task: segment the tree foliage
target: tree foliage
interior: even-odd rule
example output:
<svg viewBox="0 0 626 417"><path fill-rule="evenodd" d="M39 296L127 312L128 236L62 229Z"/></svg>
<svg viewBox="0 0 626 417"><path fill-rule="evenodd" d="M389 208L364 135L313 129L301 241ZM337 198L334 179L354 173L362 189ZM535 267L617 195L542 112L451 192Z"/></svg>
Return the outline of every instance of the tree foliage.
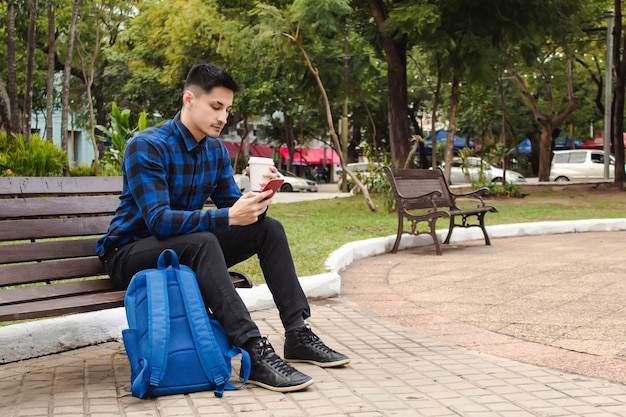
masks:
<svg viewBox="0 0 626 417"><path fill-rule="evenodd" d="M606 8L617 7L615 74L624 78L621 0L480 0L370 0L361 3L344 0L130 0L81 0L78 12L75 51L68 50L75 0L39 0L35 2L0 2L5 19L0 24L0 58L8 64L0 68L0 122L7 130L22 129L23 112L29 105L23 94L31 89L33 110L41 110L60 103L45 92L50 67L59 72L70 54L68 105L80 126L106 125L112 102L131 111L132 119L145 111L153 119L172 117L180 108L180 88L191 65L209 61L225 66L245 89L237 98L231 122L247 126L250 120L267 120L268 141L277 146L285 143L291 151L315 137L331 143L332 132L345 115L349 121L349 156L352 161L363 147L372 148L371 157L390 152L394 165L405 164L413 138L435 127L449 127L475 142L512 147L527 136L533 143L532 168L545 178L554 134L565 131L587 140L589 128L602 130ZM49 6L54 6L54 63L47 61ZM614 138L623 128L623 95L616 95ZM28 35L37 45L33 58L32 86L27 71ZM299 49L283 33L299 40L317 73L310 71ZM318 86L321 79L333 118L330 129L324 102ZM29 7L37 5L34 39L29 24ZM416 155L417 165L425 167L424 149Z"/></svg>

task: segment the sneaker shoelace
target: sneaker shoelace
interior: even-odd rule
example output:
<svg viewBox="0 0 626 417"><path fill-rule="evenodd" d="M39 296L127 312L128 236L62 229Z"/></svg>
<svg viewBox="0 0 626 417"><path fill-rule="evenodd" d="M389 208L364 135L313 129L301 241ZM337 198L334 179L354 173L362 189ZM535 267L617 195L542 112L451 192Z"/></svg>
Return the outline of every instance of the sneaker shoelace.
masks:
<svg viewBox="0 0 626 417"><path fill-rule="evenodd" d="M261 357L275 370L285 376L289 376L295 372L296 370L280 358L275 352L273 348L267 339L263 339L256 347L259 352Z"/></svg>
<svg viewBox="0 0 626 417"><path fill-rule="evenodd" d="M335 353L335 351L326 346L321 340L310 328L306 327L300 331L300 337L302 341L305 341L315 348L323 351L326 353Z"/></svg>

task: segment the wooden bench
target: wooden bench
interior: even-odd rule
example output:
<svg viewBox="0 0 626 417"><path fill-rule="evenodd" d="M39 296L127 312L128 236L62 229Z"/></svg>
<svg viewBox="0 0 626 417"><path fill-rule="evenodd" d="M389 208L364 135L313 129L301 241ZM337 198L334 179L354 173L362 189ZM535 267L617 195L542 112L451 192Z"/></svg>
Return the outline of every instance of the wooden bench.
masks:
<svg viewBox="0 0 626 417"><path fill-rule="evenodd" d="M449 244L454 227L478 227L482 230L486 245L490 245L490 240L484 224L484 218L487 212L497 212L497 208L485 204L483 197L490 193L486 187L466 193L456 194L451 191L441 169L393 169L389 167L384 167L384 171L391 185L394 194L398 219L398 225L397 236L391 252L396 253L400 243L402 235L406 233L411 235L430 234L434 242L437 255L442 255L441 246L436 234L436 223L439 218L449 218L449 229L444 244ZM465 208L459 205L460 201L467 199L473 201L474 206ZM428 226L428 231L422 231L418 229L418 225L425 221ZM404 229L405 218L410 224L410 230Z"/></svg>
<svg viewBox="0 0 626 417"><path fill-rule="evenodd" d="M95 252L95 243L107 230L114 212L118 205L122 184L122 177L0 177L0 322L48 317L123 306L125 291L114 288ZM251 283L243 273L231 271L231 278L236 287L250 287Z"/></svg>

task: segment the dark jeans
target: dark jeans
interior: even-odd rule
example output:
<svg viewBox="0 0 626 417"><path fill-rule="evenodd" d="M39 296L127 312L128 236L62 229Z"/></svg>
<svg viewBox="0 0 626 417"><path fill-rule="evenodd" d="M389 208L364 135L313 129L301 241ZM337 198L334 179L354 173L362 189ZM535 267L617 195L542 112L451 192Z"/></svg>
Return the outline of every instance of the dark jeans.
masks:
<svg viewBox="0 0 626 417"><path fill-rule="evenodd" d="M206 305L223 325L232 343L239 347L249 339L261 336L258 328L252 320L248 311L233 285L227 269L257 253L266 282L278 309L284 327L288 328L310 316L309 304L298 280L286 236L281 223L274 219L266 217L256 223L248 226L234 226L227 230L214 233L202 232L170 237L160 240L154 237L149 237L108 251L103 261L107 272L117 286L125 289L135 273L143 269L156 268L156 262L159 255L163 250L169 248L175 250L179 258L180 263L189 266L196 273L201 293Z"/></svg>

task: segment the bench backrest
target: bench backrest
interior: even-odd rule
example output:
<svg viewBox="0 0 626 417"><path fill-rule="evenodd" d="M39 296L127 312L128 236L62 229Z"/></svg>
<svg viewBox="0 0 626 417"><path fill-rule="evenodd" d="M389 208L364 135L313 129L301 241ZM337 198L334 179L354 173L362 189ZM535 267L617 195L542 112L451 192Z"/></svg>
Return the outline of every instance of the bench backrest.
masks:
<svg viewBox="0 0 626 417"><path fill-rule="evenodd" d="M44 292L41 287L34 287L30 294L24 291L0 291L0 301L3 305L22 302L24 298L37 299L56 298L81 292L81 286L88 287L87 292L98 291L99 285L103 291L110 291L112 286L110 279L103 279L97 284L85 285L84 278L106 278L102 264L95 255L95 241L106 232L113 214L118 205L122 184L122 177L0 177L0 290L7 287L50 282L58 280L69 280L68 284L48 286Z"/></svg>
<svg viewBox="0 0 626 417"><path fill-rule="evenodd" d="M384 167L384 171L391 185L397 203L402 205L408 210L432 208L430 202L426 200L415 200L415 198L423 196L432 192L437 191L441 193L441 197L434 200L438 207L454 207L455 205L443 173L442 169L393 169L389 167Z"/></svg>

